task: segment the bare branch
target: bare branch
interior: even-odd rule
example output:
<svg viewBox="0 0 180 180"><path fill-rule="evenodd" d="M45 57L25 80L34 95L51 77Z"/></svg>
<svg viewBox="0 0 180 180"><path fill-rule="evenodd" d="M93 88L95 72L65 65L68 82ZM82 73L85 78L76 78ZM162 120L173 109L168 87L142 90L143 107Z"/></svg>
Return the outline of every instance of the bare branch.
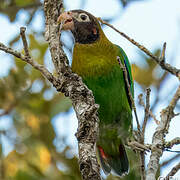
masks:
<svg viewBox="0 0 180 180"><path fill-rule="evenodd" d="M1 50L16 57L22 59L24 61L25 61L22 54L21 53L17 51L12 49L12 48L6 46L2 43L0 41L0 50Z"/></svg>
<svg viewBox="0 0 180 180"><path fill-rule="evenodd" d="M175 107L177 103L177 102L180 98L180 87L179 85L178 89L175 94L169 105L169 109L173 110Z"/></svg>
<svg viewBox="0 0 180 180"><path fill-rule="evenodd" d="M140 135L141 131L140 126L138 118L136 109L133 97L132 96L131 92L130 88L131 90L130 85L128 79L127 71L126 68L122 63L119 57L117 55L117 59L119 63L120 67L122 70L125 76L125 80L128 88L128 94L130 98L132 106L132 108L134 111L137 125L137 127Z"/></svg>
<svg viewBox="0 0 180 180"><path fill-rule="evenodd" d="M164 140L165 136L168 132L169 126L171 120L174 116L174 112L173 111L177 102L180 97L180 86L179 86L172 100L167 108L162 110L161 113L161 119L160 123L156 129L153 135L151 150L151 154L150 159L148 164L147 175L147 180L150 180L155 179L156 173L159 166L159 160L163 153L164 145Z"/></svg>
<svg viewBox="0 0 180 180"><path fill-rule="evenodd" d="M61 44L59 40L59 36L60 32L59 31L60 27L57 22L57 20L60 14L62 5L62 0L44 0L44 8L46 21L45 24L46 24L45 37L49 44L52 60L55 66L58 76L59 82L61 82L58 90L62 92L71 99L74 108L78 119L78 131L76 135L78 140L79 152L79 163L80 169L83 179L94 180L99 180L101 179L99 171L100 169L96 157L96 140L98 132L98 124L99 120L97 116L98 105L95 104L94 98L92 93L83 83L81 78L77 75L72 73L71 69L69 66L68 60L62 48Z"/></svg>
<svg viewBox="0 0 180 180"><path fill-rule="evenodd" d="M28 49L28 45L25 34L26 28L25 27L21 27L20 29L20 33L23 43L25 54L26 58L30 58L29 50Z"/></svg>
<svg viewBox="0 0 180 180"><path fill-rule="evenodd" d="M151 90L152 89L148 88L146 90L146 99L145 114L144 119L142 127L142 136L144 137L145 130L148 118L149 118L149 114L150 104L150 94Z"/></svg>
<svg viewBox="0 0 180 180"><path fill-rule="evenodd" d="M132 149L141 151L145 152L143 151L148 151L149 152L151 148L150 147L149 145L145 145L136 141L130 141L129 143L128 141L128 146L132 147Z"/></svg>
<svg viewBox="0 0 180 180"><path fill-rule="evenodd" d="M162 52L160 57L161 61L161 63L164 63L165 61L165 57L166 45L166 41L163 45L163 47Z"/></svg>
<svg viewBox="0 0 180 180"><path fill-rule="evenodd" d="M172 177L173 176L179 171L180 167L180 162L174 167L173 167L166 177L165 180L169 180L171 176Z"/></svg>
<svg viewBox="0 0 180 180"><path fill-rule="evenodd" d="M174 67L169 64L164 62L164 59L162 62L162 59L158 57L153 54L145 47L137 42L133 39L128 36L124 33L120 31L110 24L104 21L100 18L97 18L101 23L106 25L112 28L113 29L129 41L140 49L149 56L161 66L161 68L171 73L172 74L173 74L179 78L180 78L180 69L178 69ZM164 55L165 53L165 46L167 45L164 45L163 52L164 50Z"/></svg>
<svg viewBox="0 0 180 180"><path fill-rule="evenodd" d="M171 163L175 160L178 160L176 159L180 158L180 154L176 154L176 155L169 159L165 161L161 164L160 163L160 167L162 167L166 166Z"/></svg>
<svg viewBox="0 0 180 180"><path fill-rule="evenodd" d="M44 66L39 64L34 60L30 57L28 57L28 58L24 56L24 55L17 51L12 49L13 48L8 47L1 43L0 44L0 50L1 50L18 58L19 58L24 61L31 65L36 69L40 71L44 76L45 77L51 82L56 84L57 83L57 79L54 77L53 76Z"/></svg>
<svg viewBox="0 0 180 180"><path fill-rule="evenodd" d="M145 114L143 123L142 127L142 131L140 141L143 145L144 144L145 132L146 125L149 117L150 105L150 94L151 90L152 89L148 88L146 90L146 106L144 108ZM141 180L145 180L146 177L145 172L145 152L143 151L141 152L140 153L140 159L141 167L140 165L141 169L140 169L141 171Z"/></svg>
<svg viewBox="0 0 180 180"><path fill-rule="evenodd" d="M176 145L180 144L180 137L178 137L174 138L174 139L170 141L165 143L164 147L167 148L171 148L175 145Z"/></svg>
<svg viewBox="0 0 180 180"><path fill-rule="evenodd" d="M149 110L149 114L154 120L157 125L159 125L160 122L159 122L156 117L152 112L150 108ZM143 94L141 94L138 96L139 102L139 104L145 108L145 106L142 96L143 98Z"/></svg>

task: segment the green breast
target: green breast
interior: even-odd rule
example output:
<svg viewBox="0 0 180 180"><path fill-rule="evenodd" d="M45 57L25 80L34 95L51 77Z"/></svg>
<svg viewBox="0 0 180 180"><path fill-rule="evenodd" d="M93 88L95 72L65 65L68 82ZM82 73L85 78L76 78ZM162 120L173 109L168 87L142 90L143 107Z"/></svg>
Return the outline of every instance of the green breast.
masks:
<svg viewBox="0 0 180 180"><path fill-rule="evenodd" d="M84 77L83 79L84 83L88 86L88 88L92 90L95 98L96 103L100 105L99 112L98 110L100 121L100 128L102 128L105 126L117 126L122 128L123 130L128 131L131 121L132 118L130 106L129 106L125 90L122 71L121 71L119 66L118 65L114 65L111 71L105 75L93 77Z"/></svg>
<svg viewBox="0 0 180 180"><path fill-rule="evenodd" d="M110 135L111 137L111 132L115 130L115 133L121 136L127 137L129 132L128 131L132 120L131 109L128 103L127 94L126 96L125 87L122 70L120 68L116 58L119 52L119 48L115 45L114 45L109 41L101 39L99 42L93 44L87 45L76 44L74 48L73 53L72 70L76 73L81 76L84 82L88 87L88 88L92 90L95 98L96 103L100 105L100 107L98 111L99 115L100 123L100 139L103 139L104 135L106 138L108 130L110 130Z"/></svg>

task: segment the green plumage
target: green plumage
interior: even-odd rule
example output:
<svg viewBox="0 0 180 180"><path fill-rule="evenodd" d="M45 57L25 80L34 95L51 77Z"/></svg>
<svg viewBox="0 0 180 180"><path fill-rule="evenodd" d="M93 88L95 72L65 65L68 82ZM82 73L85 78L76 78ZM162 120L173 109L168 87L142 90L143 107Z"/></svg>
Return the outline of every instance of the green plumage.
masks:
<svg viewBox="0 0 180 180"><path fill-rule="evenodd" d="M128 173L129 168L128 161L125 149L123 145L130 134L131 134L129 130L132 122L131 102L128 93L127 85L123 73L117 60L117 56L119 56L121 61L126 67L128 74L128 78L132 95L134 94L133 89L133 82L131 72L131 68L127 57L123 50L119 46L115 45L108 40L104 34L96 18L87 12L80 10L74 10L72 15L74 24L74 26L71 30L75 38L75 44L73 52L72 70L82 77L83 81L92 91L95 98L95 102L100 105L98 112L100 121L99 128L99 136L97 142L97 151L99 155L99 159L102 167L105 173L110 173L111 169L119 176ZM88 22L80 21L81 13L85 13L89 18Z"/></svg>
<svg viewBox="0 0 180 180"><path fill-rule="evenodd" d="M99 136L97 142L97 146L101 147L104 152L99 151L100 161L105 173L109 173L111 171L111 167L115 172L115 173L121 176L125 173L127 173L129 168L127 156L124 149L118 147L123 144L130 134L130 128L132 119L132 115L130 105L128 99L128 93L125 87L125 81L124 76L116 57L119 56L123 64L126 60L128 68L128 73L131 69L127 57L121 48L113 44L108 44L112 46L117 50L112 52L116 53L114 55L108 52L108 48L101 43L100 42L99 48L103 49L104 48L104 59L109 58L113 55L112 64L107 64L105 62L98 66L99 58L103 58L95 55L97 53L93 53L89 54L85 49L85 53L81 48L74 48L74 52L73 61L77 61L76 60L76 50L82 54L86 54L83 60L81 61L81 56L77 56L77 60L83 62L83 64L87 62L90 57L92 64L94 60L94 67L89 71L82 68L81 63L78 64L78 68L76 69L73 62L73 71L77 73L82 76L84 82L93 92L95 99L96 103L100 105L99 111L98 112L100 121L99 128ZM131 74L129 73L131 83L131 90L133 95L133 86ZM107 157L103 159L101 153L105 153ZM99 52L97 47L93 50ZM120 151L122 152L120 156Z"/></svg>

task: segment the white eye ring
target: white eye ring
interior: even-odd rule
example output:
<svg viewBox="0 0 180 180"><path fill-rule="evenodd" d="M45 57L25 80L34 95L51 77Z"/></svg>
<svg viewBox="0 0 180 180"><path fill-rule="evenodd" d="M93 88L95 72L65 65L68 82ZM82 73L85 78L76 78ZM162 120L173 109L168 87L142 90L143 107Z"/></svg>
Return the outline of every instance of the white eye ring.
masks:
<svg viewBox="0 0 180 180"><path fill-rule="evenodd" d="M89 22L90 20L88 15L84 13L80 13L78 17L78 21L81 22Z"/></svg>

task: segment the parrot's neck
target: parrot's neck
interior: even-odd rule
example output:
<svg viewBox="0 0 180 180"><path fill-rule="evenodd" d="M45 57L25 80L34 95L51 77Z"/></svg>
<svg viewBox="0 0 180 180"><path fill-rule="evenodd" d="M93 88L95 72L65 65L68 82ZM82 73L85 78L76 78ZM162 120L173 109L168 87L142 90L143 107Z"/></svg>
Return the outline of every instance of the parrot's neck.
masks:
<svg viewBox="0 0 180 180"><path fill-rule="evenodd" d="M116 56L118 49L117 51L117 46L116 46L109 41L104 34L102 30L100 30L100 37L95 43L87 44L82 44L76 43L74 47L73 54L72 70L76 73L83 77L103 75L112 69L112 65L117 64Z"/></svg>

